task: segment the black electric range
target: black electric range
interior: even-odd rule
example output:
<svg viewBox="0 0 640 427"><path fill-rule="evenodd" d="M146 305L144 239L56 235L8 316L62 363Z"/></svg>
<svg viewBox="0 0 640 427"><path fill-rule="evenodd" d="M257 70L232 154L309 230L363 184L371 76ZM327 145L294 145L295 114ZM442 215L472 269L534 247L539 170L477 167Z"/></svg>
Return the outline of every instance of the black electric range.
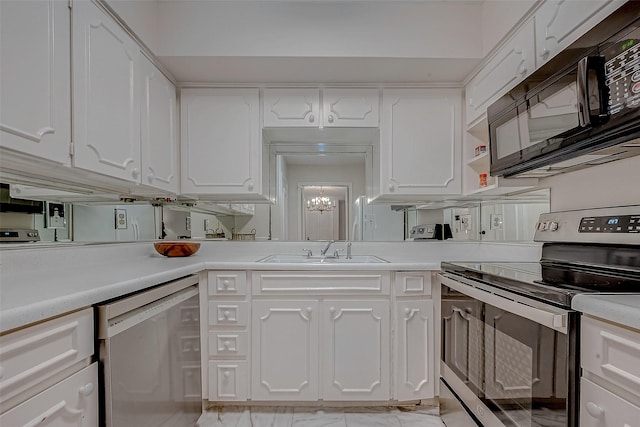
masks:
<svg viewBox="0 0 640 427"><path fill-rule="evenodd" d="M543 214L536 226L535 241L544 242L541 260L537 262L443 262L442 267L443 271L480 282L543 302L566 308L570 307L573 296L586 293L640 293L640 206L621 207L571 211Z"/></svg>

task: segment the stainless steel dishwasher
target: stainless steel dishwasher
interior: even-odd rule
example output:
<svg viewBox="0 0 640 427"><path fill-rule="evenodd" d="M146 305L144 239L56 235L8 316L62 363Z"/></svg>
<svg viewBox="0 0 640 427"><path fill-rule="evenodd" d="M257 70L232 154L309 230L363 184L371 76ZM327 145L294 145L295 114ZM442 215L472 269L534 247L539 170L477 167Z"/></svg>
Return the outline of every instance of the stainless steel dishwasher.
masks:
<svg viewBox="0 0 640 427"><path fill-rule="evenodd" d="M104 406L101 411L101 424L110 427L126 427L193 426L201 413L201 365L199 317L198 276L193 275L97 306L99 349L104 400Z"/></svg>

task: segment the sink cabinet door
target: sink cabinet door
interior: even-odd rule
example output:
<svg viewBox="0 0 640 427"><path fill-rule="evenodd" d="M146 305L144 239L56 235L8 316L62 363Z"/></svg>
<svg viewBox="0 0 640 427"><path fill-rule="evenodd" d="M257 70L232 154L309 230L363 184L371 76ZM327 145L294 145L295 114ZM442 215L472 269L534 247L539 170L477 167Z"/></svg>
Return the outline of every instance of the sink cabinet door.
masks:
<svg viewBox="0 0 640 427"><path fill-rule="evenodd" d="M346 400L350 401L365 400L388 400L390 396L390 327L389 300L324 300L323 305L323 341L324 369L323 400Z"/></svg>
<svg viewBox="0 0 640 427"><path fill-rule="evenodd" d="M263 300L254 300L252 312L252 400L281 400L312 401L318 399L318 373L319 335L318 308L319 304L317 300L293 300L289 301Z"/></svg>

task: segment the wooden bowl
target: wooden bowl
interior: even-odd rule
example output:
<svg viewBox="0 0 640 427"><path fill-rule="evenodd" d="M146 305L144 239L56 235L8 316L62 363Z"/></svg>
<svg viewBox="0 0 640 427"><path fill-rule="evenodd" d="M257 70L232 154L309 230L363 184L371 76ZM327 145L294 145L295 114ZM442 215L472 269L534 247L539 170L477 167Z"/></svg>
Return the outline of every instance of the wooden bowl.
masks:
<svg viewBox="0 0 640 427"><path fill-rule="evenodd" d="M197 252L201 244L197 242L154 242L154 247L157 252L162 255L169 257L184 257L189 256Z"/></svg>

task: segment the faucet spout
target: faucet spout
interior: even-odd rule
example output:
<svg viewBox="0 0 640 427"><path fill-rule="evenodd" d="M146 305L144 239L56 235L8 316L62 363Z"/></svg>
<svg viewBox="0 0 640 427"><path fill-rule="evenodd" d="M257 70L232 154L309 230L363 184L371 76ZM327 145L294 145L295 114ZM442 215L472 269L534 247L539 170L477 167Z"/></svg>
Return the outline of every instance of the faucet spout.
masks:
<svg viewBox="0 0 640 427"><path fill-rule="evenodd" d="M325 256L330 247L334 242L335 244L335 240L329 240L325 248L320 252L322 256Z"/></svg>

